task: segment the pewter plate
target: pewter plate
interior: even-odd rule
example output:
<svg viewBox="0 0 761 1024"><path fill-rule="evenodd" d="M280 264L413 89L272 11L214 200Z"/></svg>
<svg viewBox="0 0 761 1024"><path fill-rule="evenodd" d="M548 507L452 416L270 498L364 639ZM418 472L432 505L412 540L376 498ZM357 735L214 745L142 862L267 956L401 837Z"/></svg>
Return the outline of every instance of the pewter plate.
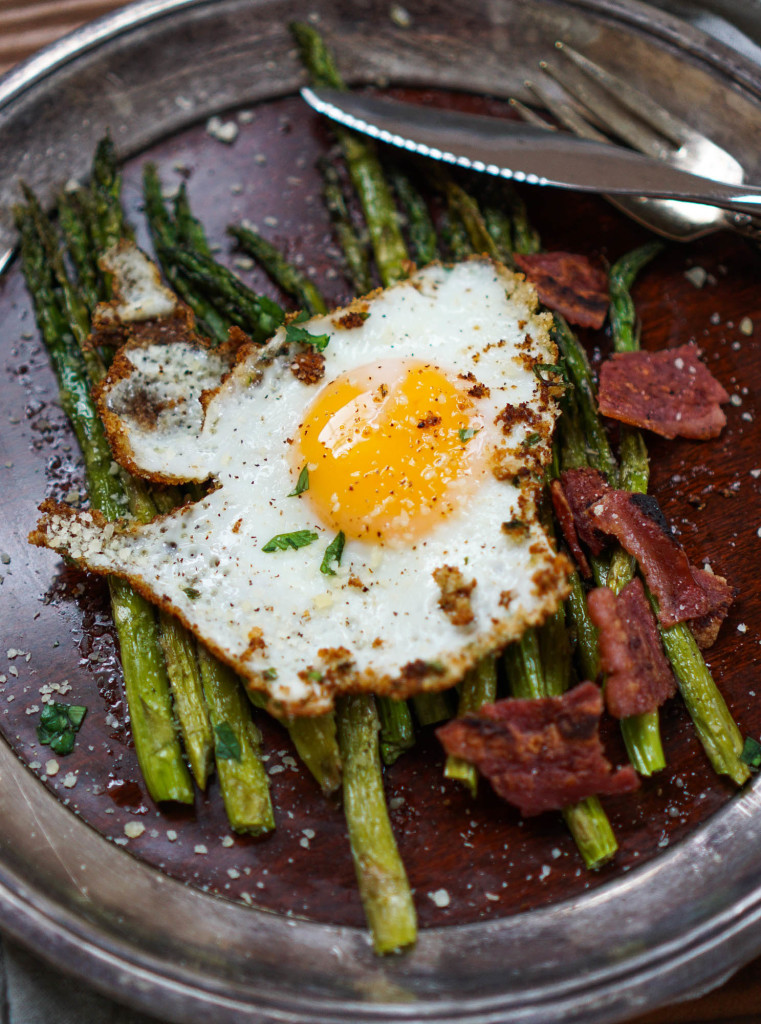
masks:
<svg viewBox="0 0 761 1024"><path fill-rule="evenodd" d="M591 892L499 920L423 930L416 950L400 958L377 960L363 930L299 920L243 907L178 882L115 847L73 815L22 765L5 742L0 742L0 901L3 929L53 963L122 1000L170 1021L283 1022L459 1021L474 1024L614 1021L718 983L760 951L761 874L756 853L761 835L758 787L747 789L671 851ZM292 94L302 81L287 31L288 20L315 12L338 50L351 82L386 82L504 96L522 93L522 81L558 36L632 78L737 155L753 179L761 179L761 155L755 145L761 121L761 76L757 68L682 24L641 5L610 0L482 0L405 4L412 24L400 27L375 3L317 3L311 6L274 0L149 0L87 27L29 61L0 83L0 252L14 245L9 210L21 175L50 200L63 177L84 174L94 143L110 125L123 155L130 156L214 112Z"/></svg>

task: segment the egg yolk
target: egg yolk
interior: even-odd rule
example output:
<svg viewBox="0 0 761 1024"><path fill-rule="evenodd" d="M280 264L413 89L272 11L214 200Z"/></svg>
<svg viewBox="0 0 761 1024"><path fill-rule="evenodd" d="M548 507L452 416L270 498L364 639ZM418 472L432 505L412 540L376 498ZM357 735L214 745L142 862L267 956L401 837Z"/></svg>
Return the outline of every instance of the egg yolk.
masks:
<svg viewBox="0 0 761 1024"><path fill-rule="evenodd" d="M481 418L462 381L454 381L434 365L415 360L395 360L351 370L326 384L307 410L293 449L295 474L306 466L309 471L309 489L303 494L323 522L351 538L382 542L409 542L427 533L443 518L461 508L485 471L485 448Z"/></svg>

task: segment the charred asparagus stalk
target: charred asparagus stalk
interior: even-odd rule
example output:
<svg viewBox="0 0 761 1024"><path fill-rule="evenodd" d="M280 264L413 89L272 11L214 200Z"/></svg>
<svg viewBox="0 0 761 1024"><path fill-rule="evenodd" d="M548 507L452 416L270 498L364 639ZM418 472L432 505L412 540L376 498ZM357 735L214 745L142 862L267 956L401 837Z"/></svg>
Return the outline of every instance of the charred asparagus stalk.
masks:
<svg viewBox="0 0 761 1024"><path fill-rule="evenodd" d="M133 738L142 773L151 796L158 802L166 801L193 802L193 788L174 729L168 681L152 606L121 580L111 579L109 583L114 620L119 638ZM67 312L62 307L52 268L47 258L45 245L38 232L39 212L18 206L16 217L22 240L22 261L26 281L34 302L37 320L59 382L62 407L67 412L82 449L91 504L109 518L114 519L124 515L127 507L121 482L110 471L112 460L107 440L91 397L86 365L70 328Z"/></svg>
<svg viewBox="0 0 761 1024"><path fill-rule="evenodd" d="M342 127L334 127L353 185L362 206L370 235L376 262L382 282L386 285L405 276L404 268L408 255L401 230L399 217L373 143ZM290 27L301 53L302 60L314 85L345 89L345 85L321 36L313 27L304 23L294 22Z"/></svg>
<svg viewBox="0 0 761 1024"><path fill-rule="evenodd" d="M407 877L396 844L388 815L383 787L378 747L379 724L373 697L364 696L341 697L337 711L338 732L343 768L343 798L353 859L363 906L372 933L375 948L378 953L396 952L414 943L416 936L416 915Z"/></svg>

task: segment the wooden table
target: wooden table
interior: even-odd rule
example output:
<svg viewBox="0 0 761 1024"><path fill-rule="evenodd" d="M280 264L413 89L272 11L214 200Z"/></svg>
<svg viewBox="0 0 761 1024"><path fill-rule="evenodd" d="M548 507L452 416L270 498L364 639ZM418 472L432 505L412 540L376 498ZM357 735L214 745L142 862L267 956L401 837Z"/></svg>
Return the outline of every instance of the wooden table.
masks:
<svg viewBox="0 0 761 1024"><path fill-rule="evenodd" d="M5 72L17 62L85 22L124 5L120 0L2 0L0 7L0 73ZM714 1024L761 1024L761 958L741 971L722 988L703 997L638 1018L630 1024Z"/></svg>

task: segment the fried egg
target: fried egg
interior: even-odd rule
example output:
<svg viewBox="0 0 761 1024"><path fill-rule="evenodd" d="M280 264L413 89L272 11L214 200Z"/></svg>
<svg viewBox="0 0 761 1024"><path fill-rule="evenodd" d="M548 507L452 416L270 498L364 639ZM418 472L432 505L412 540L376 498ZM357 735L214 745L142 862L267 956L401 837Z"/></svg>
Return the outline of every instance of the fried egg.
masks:
<svg viewBox="0 0 761 1024"><path fill-rule="evenodd" d="M96 572L121 575L155 603L174 611L207 646L287 714L319 714L342 692L371 692L399 697L452 686L481 656L502 648L555 609L567 592L567 562L555 552L536 514L544 467L550 456L558 383L551 370L557 359L548 314L538 313L535 292L520 276L484 257L449 266L430 265L405 280L325 316L290 319L263 348L244 342L236 352L212 349L177 319L136 336L120 351L98 397L116 458L131 471L157 481L211 481L207 495L147 524L108 523L97 513L47 503L32 542L46 545Z"/></svg>

